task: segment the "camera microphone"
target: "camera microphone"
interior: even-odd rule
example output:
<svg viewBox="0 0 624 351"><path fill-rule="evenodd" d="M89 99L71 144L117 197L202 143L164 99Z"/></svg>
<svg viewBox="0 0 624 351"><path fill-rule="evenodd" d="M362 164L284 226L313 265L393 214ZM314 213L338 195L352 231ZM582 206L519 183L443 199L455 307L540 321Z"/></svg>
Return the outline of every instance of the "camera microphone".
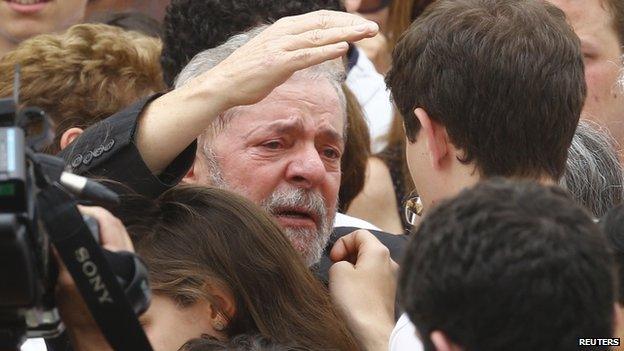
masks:
<svg viewBox="0 0 624 351"><path fill-rule="evenodd" d="M65 189L75 194L80 198L82 198L95 201L95 202L110 205L118 205L120 201L118 194L109 189L103 185L96 182L85 177L66 172L63 172L60 177L59 182Z"/></svg>

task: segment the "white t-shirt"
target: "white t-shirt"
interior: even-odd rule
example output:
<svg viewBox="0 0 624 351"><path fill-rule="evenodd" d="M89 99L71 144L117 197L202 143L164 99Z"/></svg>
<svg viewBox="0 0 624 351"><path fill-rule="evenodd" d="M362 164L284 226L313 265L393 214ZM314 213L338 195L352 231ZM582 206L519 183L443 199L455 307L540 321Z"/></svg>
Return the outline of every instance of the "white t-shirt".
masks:
<svg viewBox="0 0 624 351"><path fill-rule="evenodd" d="M393 107L390 98L390 93L385 84L384 78L376 69L373 64L362 50L358 49L358 59L356 64L352 67L347 76L346 83L356 97L363 109L368 126L371 139L371 146L373 153L379 153L388 143L384 140L391 127L393 115Z"/></svg>
<svg viewBox="0 0 624 351"><path fill-rule="evenodd" d="M404 313L397 322L391 334L389 344L389 351L421 351L424 349L422 343L417 336L415 327L410 321L408 316Z"/></svg>
<svg viewBox="0 0 624 351"><path fill-rule="evenodd" d="M340 213L336 213L334 221L334 228L339 227L354 227L369 230L373 230L380 231L382 230L367 221L354 217L350 216Z"/></svg>
<svg viewBox="0 0 624 351"><path fill-rule="evenodd" d="M36 339L28 339L21 347L21 351L46 351L47 349L45 344L44 339L38 338Z"/></svg>

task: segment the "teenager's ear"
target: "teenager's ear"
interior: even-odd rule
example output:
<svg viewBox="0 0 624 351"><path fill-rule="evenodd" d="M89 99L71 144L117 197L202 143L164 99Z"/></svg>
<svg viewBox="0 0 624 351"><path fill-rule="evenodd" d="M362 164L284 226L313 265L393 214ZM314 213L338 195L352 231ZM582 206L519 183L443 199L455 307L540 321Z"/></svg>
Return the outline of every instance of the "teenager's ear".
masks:
<svg viewBox="0 0 624 351"><path fill-rule="evenodd" d="M414 113L421 125L421 130L420 135L425 138L428 152L433 169L440 169L449 151L449 138L445 127L439 123L431 119L431 118L425 110L421 108L417 108Z"/></svg>
<svg viewBox="0 0 624 351"><path fill-rule="evenodd" d="M84 130L80 128L75 127L67 130L62 134L59 145L60 149L62 150L68 146L70 144L84 132Z"/></svg>

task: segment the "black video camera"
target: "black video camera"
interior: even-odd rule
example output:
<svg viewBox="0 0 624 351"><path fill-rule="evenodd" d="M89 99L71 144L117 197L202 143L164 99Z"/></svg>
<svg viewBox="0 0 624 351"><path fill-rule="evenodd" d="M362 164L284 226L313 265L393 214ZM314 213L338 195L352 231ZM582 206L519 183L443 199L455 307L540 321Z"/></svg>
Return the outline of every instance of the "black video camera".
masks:
<svg viewBox="0 0 624 351"><path fill-rule="evenodd" d="M65 165L62 159L47 155L34 153L33 149L50 140L50 124L43 112L35 108L17 109L18 102L17 91L12 99L0 99L0 349L17 349L26 337L56 337L64 330L54 299L58 269L52 250L53 245L67 267L92 314L111 346L118 348L122 341L134 338L111 334L125 332L120 328L133 329L123 325L129 319L135 319L149 307L150 295L146 268L138 256L128 252L110 252L98 246L98 226L95 220L82 217L77 210L75 195L97 202L119 202L117 195L100 184L79 176L64 172ZM27 135L31 122L43 128L42 133L34 136ZM16 69L15 92L18 88L19 73ZM123 323L116 323L115 318L124 318ZM130 321L132 328L139 324ZM138 338L146 342L144 334ZM110 311L112 315L101 317Z"/></svg>

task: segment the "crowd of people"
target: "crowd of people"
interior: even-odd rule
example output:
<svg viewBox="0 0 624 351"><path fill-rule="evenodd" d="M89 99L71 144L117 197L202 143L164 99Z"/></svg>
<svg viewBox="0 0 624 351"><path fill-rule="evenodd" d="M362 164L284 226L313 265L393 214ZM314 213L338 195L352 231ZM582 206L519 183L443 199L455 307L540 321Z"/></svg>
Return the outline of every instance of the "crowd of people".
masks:
<svg viewBox="0 0 624 351"><path fill-rule="evenodd" d="M110 250L136 252L147 267L152 295L150 307L138 318L154 350L366 350L373 351L616 350L624 333L624 289L619 287L624 274L624 176L620 146L624 141L624 1L604 0L170 0L162 21L136 11L97 12L107 8L105 0L7 0L0 2L0 98L14 94L15 66L20 68L19 107L37 106L46 112L56 135L41 151L64 158L68 171L101 180L121 195L121 204L107 208L83 206L80 211L99 220L101 245ZM110 350L110 345L89 314L68 272L61 267L55 299L67 330L60 337L25 346L32 350ZM113 9L123 10L122 0Z"/></svg>

